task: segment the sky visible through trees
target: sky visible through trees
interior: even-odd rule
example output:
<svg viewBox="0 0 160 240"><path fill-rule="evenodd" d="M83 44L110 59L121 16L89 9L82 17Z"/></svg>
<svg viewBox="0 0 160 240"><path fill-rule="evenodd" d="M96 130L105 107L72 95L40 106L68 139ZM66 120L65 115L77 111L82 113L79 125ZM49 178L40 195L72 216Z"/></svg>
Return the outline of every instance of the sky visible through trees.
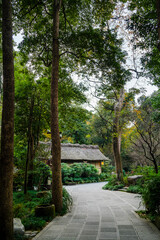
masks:
<svg viewBox="0 0 160 240"><path fill-rule="evenodd" d="M140 97L141 95L145 93L145 95L150 95L155 91L158 89L157 86L152 85L148 80L146 83L146 79L145 79L141 77L140 79L136 79L136 77L135 77L129 82L127 82L125 87L127 91L131 88L138 88L138 89L142 88L144 89L143 93L139 94L136 98ZM89 95L86 96L88 97L90 102L89 104L85 103L84 106L85 107L89 110L95 111L94 110L94 109L96 106L98 100L95 95L94 93L95 91L95 85L94 81L96 81L97 80L93 79L93 82L88 83L90 87ZM127 44L127 40L126 38L126 43L124 49L126 50L127 47L128 56L128 65L130 66L133 64L132 59L133 61L132 51L131 47L128 47ZM14 49L17 50L18 50L18 44L23 40L23 36L20 32L19 34L13 36L15 43ZM74 75L74 80L79 82L82 81L84 80L82 79L78 79L78 75ZM121 33L121 30L120 31Z"/></svg>

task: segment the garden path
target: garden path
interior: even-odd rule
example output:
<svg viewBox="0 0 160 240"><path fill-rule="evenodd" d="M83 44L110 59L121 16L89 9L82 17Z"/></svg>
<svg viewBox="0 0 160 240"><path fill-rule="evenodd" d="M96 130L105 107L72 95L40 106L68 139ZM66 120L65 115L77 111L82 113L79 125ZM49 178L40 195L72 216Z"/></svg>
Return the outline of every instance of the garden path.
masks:
<svg viewBox="0 0 160 240"><path fill-rule="evenodd" d="M74 203L71 212L62 217L57 217L33 239L36 240L105 240L160 240L160 231L150 222L144 219L141 219L134 211L143 209L143 206L140 205L140 197L137 195L118 191L114 191L102 190L102 186L106 183L94 183L90 184L86 184L66 187L72 196Z"/></svg>

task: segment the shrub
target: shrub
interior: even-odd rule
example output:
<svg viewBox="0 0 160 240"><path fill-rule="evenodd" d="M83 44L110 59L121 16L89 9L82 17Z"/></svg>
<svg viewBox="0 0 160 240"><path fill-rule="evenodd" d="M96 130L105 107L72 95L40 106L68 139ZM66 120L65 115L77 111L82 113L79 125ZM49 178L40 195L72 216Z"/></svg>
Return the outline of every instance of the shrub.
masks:
<svg viewBox="0 0 160 240"><path fill-rule="evenodd" d="M107 184L104 186L103 187L104 190L116 190L120 189L124 187L124 184L122 182L118 181L115 175L113 175L109 180Z"/></svg>
<svg viewBox="0 0 160 240"><path fill-rule="evenodd" d="M43 219L43 218L32 216L28 217L22 219L22 223L24 224L25 228L25 230L38 230L42 229L45 225L46 224L46 220Z"/></svg>
<svg viewBox="0 0 160 240"><path fill-rule="evenodd" d="M141 194L142 192L142 187L138 185L132 185L128 187L127 192L134 193L136 193Z"/></svg>
<svg viewBox="0 0 160 240"><path fill-rule="evenodd" d="M15 190L22 189L24 184L24 171L23 170L19 170L17 168L13 175L13 189Z"/></svg>
<svg viewBox="0 0 160 240"><path fill-rule="evenodd" d="M63 189L63 206L61 214L62 215L66 214L69 210L71 205L72 205L73 201L72 198L68 192L64 187Z"/></svg>
<svg viewBox="0 0 160 240"><path fill-rule="evenodd" d="M33 171L29 171L29 174L33 174L33 185L38 187L39 191L41 188L42 190L45 188L43 187L47 185L47 181L50 177L51 179L52 174L51 170L49 166L43 162L38 162L40 161L36 162L35 166L34 167L35 170Z"/></svg>
<svg viewBox="0 0 160 240"><path fill-rule="evenodd" d="M96 182L99 180L99 176L98 171L92 164L82 163L76 163L69 165L65 163L62 163L62 182L65 184L69 182L83 183L86 182Z"/></svg>
<svg viewBox="0 0 160 240"><path fill-rule="evenodd" d="M160 182L160 176L155 176L147 182L144 186L142 193L142 198L148 212L154 214L160 214Z"/></svg>
<svg viewBox="0 0 160 240"><path fill-rule="evenodd" d="M101 168L102 168L102 173L105 173L109 179L110 176L111 177L112 172L115 170L115 167L110 164L110 161L105 161Z"/></svg>
<svg viewBox="0 0 160 240"><path fill-rule="evenodd" d="M106 181L108 177L108 174L103 172L99 175L100 182L101 181Z"/></svg>
<svg viewBox="0 0 160 240"><path fill-rule="evenodd" d="M35 209L38 205L47 204L51 204L52 200L52 196L51 191L46 192L43 197L39 198L37 197L38 193L35 191L28 191L28 194L26 195L25 196L23 192L14 192L13 197L14 205L13 209L14 213L14 217L16 217L21 218L22 222L24 225L26 230L40 230L46 223L46 222L51 220L50 217L42 217L40 218L35 216ZM66 213L69 209L72 203L72 199L70 195L67 191L67 190L63 188L63 208L61 214L62 215ZM40 194L41 196L44 194Z"/></svg>

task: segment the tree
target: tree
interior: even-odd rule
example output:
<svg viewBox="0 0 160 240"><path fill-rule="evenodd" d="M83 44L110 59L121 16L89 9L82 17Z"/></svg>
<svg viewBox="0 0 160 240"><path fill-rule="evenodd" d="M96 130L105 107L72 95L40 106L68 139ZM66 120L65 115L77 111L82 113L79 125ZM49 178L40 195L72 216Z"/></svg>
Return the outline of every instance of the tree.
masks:
<svg viewBox="0 0 160 240"><path fill-rule="evenodd" d="M53 43L52 48L53 46L52 53L52 67L51 88L51 131L52 145L51 149L52 153L52 200L55 205L56 211L60 213L62 209L62 188L61 167L61 155L60 136L59 131L58 110L58 92L59 70L59 12L62 4L61 0L54 0L53 9Z"/></svg>
<svg viewBox="0 0 160 240"><path fill-rule="evenodd" d="M154 111L151 103L151 99L143 96L140 100L140 107L137 108L139 109L134 109L135 115L135 124L134 122L136 134L134 134L133 138L131 135L131 140L135 147L138 154L142 155L145 159L153 164L155 169L155 172L158 173L158 163L160 155L159 149L160 143L160 139L159 124L154 121L153 116Z"/></svg>
<svg viewBox="0 0 160 240"><path fill-rule="evenodd" d="M121 155L121 138L123 133L126 129L127 125L132 119L131 112L132 108L132 104L134 101L134 96L137 91L133 88L129 93L125 92L123 88L119 90L114 90L106 92L105 98L99 102L100 106L97 110L97 114L98 114L101 121L99 122L103 122L103 127L107 129L108 130L102 131L104 140L105 145L106 144L110 144L112 141L112 145L114 161L116 168L116 172L118 180L122 180L123 178L122 164Z"/></svg>
<svg viewBox="0 0 160 240"><path fill-rule="evenodd" d="M13 146L14 140L13 142L14 134L14 70L13 55L12 32L12 8L10 0L2 0L2 34L3 64L3 102L2 119L1 142L0 168L0 235L2 239L7 240L13 240L13 204L12 206L13 198Z"/></svg>
<svg viewBox="0 0 160 240"><path fill-rule="evenodd" d="M160 53L160 4L158 0L154 0L150 1L149 0L143 1L131 0L129 5L129 9L133 12L130 21L128 18L128 26L133 32L133 37L132 41L135 49L138 49L139 52L142 48L141 57L141 61L142 65L141 69L146 70L142 72L144 77L148 76L151 82L159 87L160 77L159 65Z"/></svg>
<svg viewBox="0 0 160 240"><path fill-rule="evenodd" d="M18 22L17 26L23 28L25 39L21 45L25 54L28 53L30 62L35 65L34 66L37 72L38 71L42 63L46 66L50 68L52 63L51 101L51 122L53 165L53 177L52 192L53 202L56 206L56 210L59 212L62 206L62 190L60 164L60 145L58 119L58 90L59 68L59 60L60 56L68 60L69 58L68 67L69 70L76 66L81 62L84 64L84 59L90 56L89 52L93 49L94 50L92 41L94 35L100 37L102 43L104 42L103 37L100 33L100 31L94 31L95 23L98 24L97 19L101 19L101 24L104 24L99 14L102 9L106 9L107 16L110 16L113 9L114 9L115 3L105 2L97 4L97 1L82 1L78 2L72 1L64 1L61 9L61 1L56 0L54 1L37 1L39 2L31 1L19 1L18 4L14 1ZM83 48L81 47L84 40L88 43L87 46L83 44ZM75 37L74 31L77 32L79 37ZM72 46L73 39L76 43L76 45ZM98 42L96 38L96 47L98 47ZM73 62L73 56L77 59ZM104 13L103 18L107 19ZM59 36L59 26L60 28L60 39ZM73 52L75 48L78 52ZM52 24L53 19L53 29L51 28ZM84 19L85 21L85 31L84 28ZM89 34L85 33L89 30ZM88 42L88 35L90 40ZM51 38L53 41L51 44ZM71 53L71 57L69 57Z"/></svg>
<svg viewBox="0 0 160 240"><path fill-rule="evenodd" d="M17 168L21 167L25 165L25 176L24 193L27 194L27 185L29 188L33 188L32 179L33 163L35 155L43 130L48 128L50 121L49 117L50 109L49 103L50 99L49 94L50 93L49 82L46 78L41 78L35 81L35 75L22 64L21 63L21 57L17 56L15 60L15 101L16 103L15 110L15 161ZM29 179L28 178L28 169L30 170ZM24 164L24 162L24 158L26 160ZM21 162L20 159L23 159Z"/></svg>
<svg viewBox="0 0 160 240"><path fill-rule="evenodd" d="M113 128L113 149L114 157L116 168L117 179L122 181L123 179L123 172L121 158L120 152L121 150L121 140L122 130L122 126L120 126L120 117L123 108L124 98L125 97L124 92L124 88L120 89L119 97L117 99L114 105L114 111Z"/></svg>

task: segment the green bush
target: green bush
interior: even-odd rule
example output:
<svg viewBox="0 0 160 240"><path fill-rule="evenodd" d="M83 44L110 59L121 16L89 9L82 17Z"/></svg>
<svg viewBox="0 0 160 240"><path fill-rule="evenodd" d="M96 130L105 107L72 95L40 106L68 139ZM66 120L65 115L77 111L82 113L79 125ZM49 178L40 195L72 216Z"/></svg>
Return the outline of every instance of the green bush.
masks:
<svg viewBox="0 0 160 240"><path fill-rule="evenodd" d="M25 227L25 230L40 230L45 226L46 222L47 221L42 218L33 216L31 216L29 217L24 218L23 217L22 222Z"/></svg>
<svg viewBox="0 0 160 240"><path fill-rule="evenodd" d="M109 180L107 184L104 186L103 187L104 190L116 190L120 189L124 187L124 183L121 182L117 180L116 176L114 174Z"/></svg>
<svg viewBox="0 0 160 240"><path fill-rule="evenodd" d="M138 185L132 185L128 187L127 192L134 193L136 193L141 194L142 192L142 187Z"/></svg>
<svg viewBox="0 0 160 240"><path fill-rule="evenodd" d="M90 182L95 182L99 181L99 176L98 171L95 166L91 165L93 164L81 163L76 163L69 165L65 163L62 163L62 180L63 184L65 184L69 182L81 183Z"/></svg>
<svg viewBox="0 0 160 240"><path fill-rule="evenodd" d="M30 170L29 174L33 174L33 185L38 187L39 190L43 190L44 188L47 184L47 180L51 178L52 174L51 169L48 165L43 162L41 162L37 161L34 167L35 170L31 172Z"/></svg>
<svg viewBox="0 0 160 240"><path fill-rule="evenodd" d="M13 189L15 190L22 189L24 185L24 172L25 171L21 170L16 169L13 175Z"/></svg>
<svg viewBox="0 0 160 240"><path fill-rule="evenodd" d="M61 214L62 215L66 214L69 210L73 202L72 198L68 192L64 187L63 189L63 206Z"/></svg>
<svg viewBox="0 0 160 240"><path fill-rule="evenodd" d="M51 204L52 200L52 196L51 191L49 191L42 197L41 198L37 197L38 193L37 191L28 191L28 192L25 196L23 192L14 192L13 195L13 200L14 204L13 207L14 217L16 217L21 218L22 222L24 225L26 230L40 230L46 223L47 222L51 220L50 217L46 217L40 218L35 216L35 209L38 205L47 204ZM63 206L62 210L61 215L65 214L69 209L72 203L72 199L67 190L63 188Z"/></svg>
<svg viewBox="0 0 160 240"><path fill-rule="evenodd" d="M108 177L108 174L103 172L99 175L100 182L101 181L106 181Z"/></svg>
<svg viewBox="0 0 160 240"><path fill-rule="evenodd" d="M109 179L109 177L111 177L112 172L115 171L115 167L109 163L111 162L109 161L105 161L101 168L102 168L102 173L105 173Z"/></svg>
<svg viewBox="0 0 160 240"><path fill-rule="evenodd" d="M130 175L142 175L148 177L146 176L151 176L155 175L155 171L154 167L150 166L142 166L144 167L138 166L137 168L130 172L133 173Z"/></svg>
<svg viewBox="0 0 160 240"><path fill-rule="evenodd" d="M142 198L148 212L154 214L160 214L160 176L155 176L147 182L145 184L142 193Z"/></svg>

